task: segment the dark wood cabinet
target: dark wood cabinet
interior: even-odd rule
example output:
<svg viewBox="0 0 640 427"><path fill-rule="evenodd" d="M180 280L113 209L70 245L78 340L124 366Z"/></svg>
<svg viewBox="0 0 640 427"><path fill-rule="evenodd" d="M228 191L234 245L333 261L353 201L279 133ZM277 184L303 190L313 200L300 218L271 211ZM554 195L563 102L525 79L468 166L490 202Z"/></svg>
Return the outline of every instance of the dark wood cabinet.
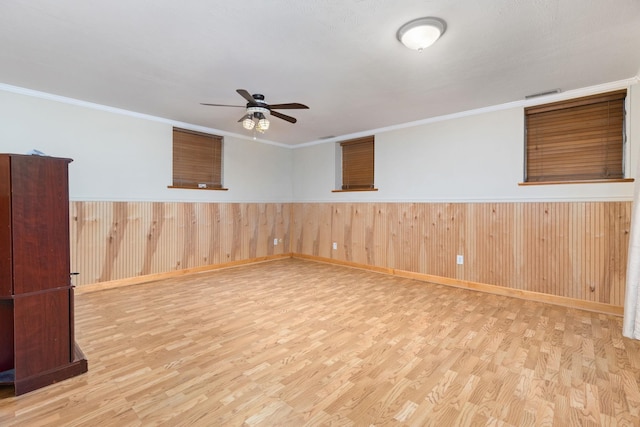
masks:
<svg viewBox="0 0 640 427"><path fill-rule="evenodd" d="M68 171L70 159L8 154L0 154L0 385L14 385L16 396L87 371L87 361L74 341L73 289L70 278Z"/></svg>

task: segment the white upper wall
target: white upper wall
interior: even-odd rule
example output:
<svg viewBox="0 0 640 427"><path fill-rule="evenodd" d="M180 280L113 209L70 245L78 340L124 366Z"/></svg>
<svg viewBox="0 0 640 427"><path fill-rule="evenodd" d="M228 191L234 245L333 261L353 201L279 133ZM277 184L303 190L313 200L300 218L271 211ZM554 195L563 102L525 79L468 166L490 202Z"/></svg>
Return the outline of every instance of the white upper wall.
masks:
<svg viewBox="0 0 640 427"><path fill-rule="evenodd" d="M288 202L292 199L291 179L292 151L286 148L228 136L224 136L224 184L228 191L172 189L167 188L172 182L172 124L15 93L0 91L0 152L25 154L34 148L52 156L73 158L69 169L71 200L176 201L230 202L235 201L258 202Z"/></svg>
<svg viewBox="0 0 640 427"><path fill-rule="evenodd" d="M375 176L376 192L332 192L336 187L336 141L292 149L231 136L224 136L224 184L230 191L170 189L172 174L172 123L0 90L0 152L25 153L35 148L49 155L75 159L70 168L70 197L74 200L250 202L361 201L448 201L452 202L554 200L632 200L634 183L609 183L518 186L523 179L524 117L522 106L501 109L387 131L375 131ZM632 84L628 96L628 140L627 177L636 178L640 148L640 85Z"/></svg>
<svg viewBox="0 0 640 427"><path fill-rule="evenodd" d="M332 193L335 183L337 143L331 142L295 149L293 156L293 198L297 201L439 201L462 202L485 201L594 200L632 200L634 183L613 183L538 185L517 185L523 181L524 155L524 108L520 106L400 129L375 133L375 185L378 191ZM640 145L640 86L636 84L630 87L628 99L627 132L628 140L627 177L635 178Z"/></svg>

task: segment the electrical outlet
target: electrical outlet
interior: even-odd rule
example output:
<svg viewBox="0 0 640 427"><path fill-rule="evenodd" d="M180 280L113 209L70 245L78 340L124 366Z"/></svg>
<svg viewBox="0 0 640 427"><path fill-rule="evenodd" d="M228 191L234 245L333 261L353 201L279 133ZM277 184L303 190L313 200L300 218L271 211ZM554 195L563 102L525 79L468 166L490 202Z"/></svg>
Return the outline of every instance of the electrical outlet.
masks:
<svg viewBox="0 0 640 427"><path fill-rule="evenodd" d="M337 242L333 242L332 246L333 250L337 250L338 249L338 245Z"/></svg>
<svg viewBox="0 0 640 427"><path fill-rule="evenodd" d="M464 259L463 255L457 255L456 262L459 265L463 265L464 263Z"/></svg>
<svg viewBox="0 0 640 427"><path fill-rule="evenodd" d="M274 246L277 246L278 244L278 239L276 238L275 237L273 242Z"/></svg>

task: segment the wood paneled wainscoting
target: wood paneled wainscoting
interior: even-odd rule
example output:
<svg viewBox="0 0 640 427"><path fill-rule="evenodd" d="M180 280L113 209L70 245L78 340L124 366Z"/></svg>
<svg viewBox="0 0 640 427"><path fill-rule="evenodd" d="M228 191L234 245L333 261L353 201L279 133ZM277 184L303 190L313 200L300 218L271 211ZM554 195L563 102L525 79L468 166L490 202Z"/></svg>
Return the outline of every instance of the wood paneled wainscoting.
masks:
<svg viewBox="0 0 640 427"><path fill-rule="evenodd" d="M420 274L432 281L478 288L478 284L494 285L491 289L514 295L536 293L589 303L584 307L612 307L612 312L623 313L626 267L631 208L631 202L516 202L510 203L297 203L292 205L292 251L300 256L358 266L364 266L403 275ZM463 265L457 264L457 255L463 255ZM337 250L332 249L332 242L337 242Z"/></svg>
<svg viewBox="0 0 640 427"><path fill-rule="evenodd" d="M169 272L190 272L217 266L232 265L244 262L290 256L290 244L289 227L291 205L287 203L192 203L170 202L101 202L73 201L70 204L71 270L80 273L75 280L76 286L126 279L138 280ZM278 239L278 244L274 246L274 239Z"/></svg>
<svg viewBox="0 0 640 427"><path fill-rule="evenodd" d="M72 271L80 272L75 284L80 286L105 282L117 284L143 282L172 275L281 257L296 256L367 268L442 283L535 299L622 314L624 295L631 202L523 202L501 203L234 203L132 202L98 202L72 201L70 207ZM456 264L457 255L463 255L463 264Z"/></svg>

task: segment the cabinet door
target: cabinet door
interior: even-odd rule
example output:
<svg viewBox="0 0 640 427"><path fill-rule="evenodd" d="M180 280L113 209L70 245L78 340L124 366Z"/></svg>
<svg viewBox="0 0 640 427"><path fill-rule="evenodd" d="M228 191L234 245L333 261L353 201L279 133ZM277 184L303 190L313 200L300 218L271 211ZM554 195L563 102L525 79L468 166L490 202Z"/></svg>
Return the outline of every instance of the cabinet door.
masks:
<svg viewBox="0 0 640 427"><path fill-rule="evenodd" d="M13 328L14 324L13 319L13 302L8 299L4 300L0 299L0 373L12 369L14 366L14 333Z"/></svg>
<svg viewBox="0 0 640 427"><path fill-rule="evenodd" d="M10 160L10 156L4 155L0 157L0 298L5 297L10 297L13 292L12 264L11 219Z"/></svg>
<svg viewBox="0 0 640 427"><path fill-rule="evenodd" d="M13 156L11 160L11 205L13 221L12 237L13 247L12 255L13 259L14 291L15 295L62 287L70 286L68 181L68 159L63 159L34 156Z"/></svg>
<svg viewBox="0 0 640 427"><path fill-rule="evenodd" d="M70 322L69 312L70 308L70 289L64 289L23 296L17 296L14 300L15 356L15 371L16 379L24 379L66 365L71 361Z"/></svg>

